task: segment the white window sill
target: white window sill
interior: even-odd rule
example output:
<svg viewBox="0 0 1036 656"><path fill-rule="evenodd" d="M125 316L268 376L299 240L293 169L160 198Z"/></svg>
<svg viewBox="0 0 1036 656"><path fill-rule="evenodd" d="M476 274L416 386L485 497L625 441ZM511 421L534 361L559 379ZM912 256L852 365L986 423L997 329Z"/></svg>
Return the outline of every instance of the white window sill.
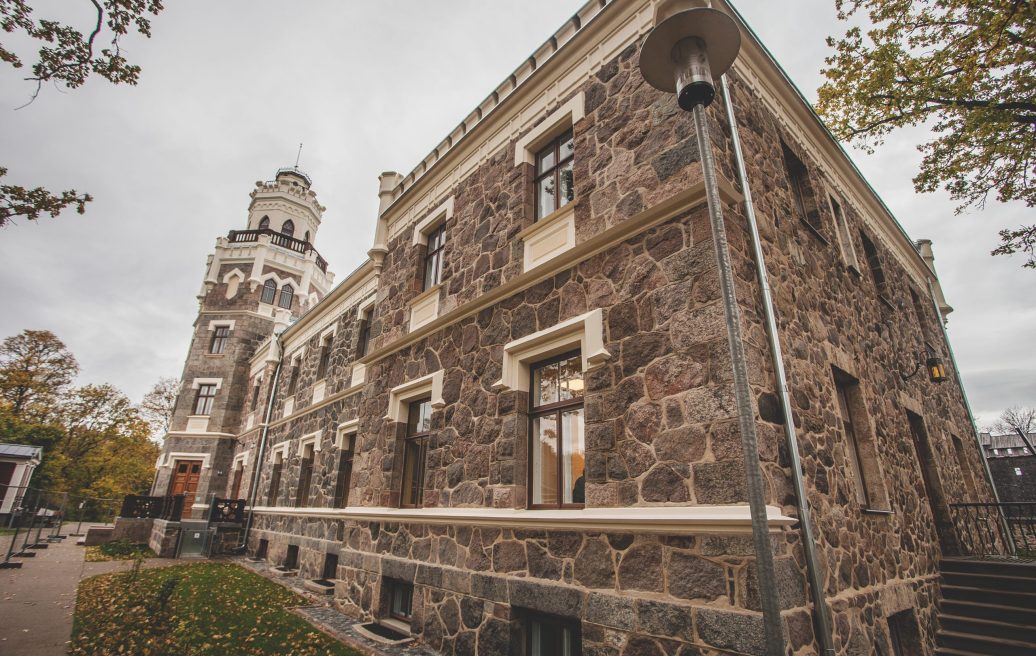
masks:
<svg viewBox="0 0 1036 656"><path fill-rule="evenodd" d="M531 530L569 530L634 532L664 534L752 534L749 505L725 505L721 506L676 506L601 508L588 508L580 510L537 510L486 508L433 508L411 509L355 506L343 509L278 507L256 507L254 512L261 514L299 516L362 521L399 522L422 524L444 524L468 526L520 528ZM767 506L768 525L771 531L778 531L796 522L795 518L782 515L779 507Z"/></svg>
<svg viewBox="0 0 1036 656"><path fill-rule="evenodd" d="M574 248L576 244L574 211L575 201L569 203L521 231L516 237L523 242L523 272L527 272Z"/></svg>
<svg viewBox="0 0 1036 656"><path fill-rule="evenodd" d="M409 330L412 331L435 320L438 316L439 312L439 291L442 285L438 284L420 294L412 300L410 304L411 312Z"/></svg>

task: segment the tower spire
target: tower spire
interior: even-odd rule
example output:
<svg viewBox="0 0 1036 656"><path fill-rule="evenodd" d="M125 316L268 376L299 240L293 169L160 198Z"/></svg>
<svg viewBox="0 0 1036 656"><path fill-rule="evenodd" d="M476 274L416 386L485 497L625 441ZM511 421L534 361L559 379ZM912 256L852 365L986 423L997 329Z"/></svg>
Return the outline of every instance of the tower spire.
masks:
<svg viewBox="0 0 1036 656"><path fill-rule="evenodd" d="M301 143L300 141L297 156L295 164L295 169L298 169L299 162L303 145L302 141Z"/></svg>

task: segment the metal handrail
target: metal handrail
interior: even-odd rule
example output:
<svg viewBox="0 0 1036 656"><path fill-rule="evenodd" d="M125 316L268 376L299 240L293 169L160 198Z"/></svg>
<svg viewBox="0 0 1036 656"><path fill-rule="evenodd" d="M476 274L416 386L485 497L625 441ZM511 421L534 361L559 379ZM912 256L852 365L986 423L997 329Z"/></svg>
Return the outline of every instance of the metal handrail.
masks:
<svg viewBox="0 0 1036 656"><path fill-rule="evenodd" d="M1036 502L986 502L949 504L951 515L960 535L961 555L979 556L1000 555L1036 555Z"/></svg>
<svg viewBox="0 0 1036 656"><path fill-rule="evenodd" d="M260 236L268 235L272 244L303 255L312 251L316 253L316 264L321 271L326 272L327 268L327 261L316 251L311 242L299 239L268 228L261 229L235 230L229 231L228 236L229 243L254 243L259 241Z"/></svg>

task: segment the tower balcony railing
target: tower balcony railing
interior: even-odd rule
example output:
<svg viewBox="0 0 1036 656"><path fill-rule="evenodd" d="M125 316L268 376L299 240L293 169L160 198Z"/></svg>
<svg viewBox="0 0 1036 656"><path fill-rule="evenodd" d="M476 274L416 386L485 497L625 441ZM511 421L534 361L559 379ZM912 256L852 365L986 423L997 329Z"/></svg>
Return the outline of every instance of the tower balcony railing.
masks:
<svg viewBox="0 0 1036 656"><path fill-rule="evenodd" d="M316 263L322 272L327 272L327 262L316 250L310 242L292 237L268 228L264 229L240 230L231 230L227 236L230 243L257 243L262 235L270 235L270 244L304 255L312 251L316 253Z"/></svg>

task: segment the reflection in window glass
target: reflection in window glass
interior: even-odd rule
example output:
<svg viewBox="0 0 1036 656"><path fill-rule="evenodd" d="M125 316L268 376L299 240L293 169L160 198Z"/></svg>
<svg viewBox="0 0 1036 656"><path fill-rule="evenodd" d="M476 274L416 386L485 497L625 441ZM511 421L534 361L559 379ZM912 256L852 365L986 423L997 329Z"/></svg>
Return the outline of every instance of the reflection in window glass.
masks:
<svg viewBox="0 0 1036 656"><path fill-rule="evenodd" d="M574 199L573 161L574 151L573 131L569 129L542 149L537 155L536 176L536 220L543 218L564 206Z"/></svg>
<svg viewBox="0 0 1036 656"><path fill-rule="evenodd" d="M531 507L581 507L585 502L585 456L583 406L583 379L581 356L577 353L571 353L533 366L531 371L530 416L531 433L530 502Z"/></svg>

